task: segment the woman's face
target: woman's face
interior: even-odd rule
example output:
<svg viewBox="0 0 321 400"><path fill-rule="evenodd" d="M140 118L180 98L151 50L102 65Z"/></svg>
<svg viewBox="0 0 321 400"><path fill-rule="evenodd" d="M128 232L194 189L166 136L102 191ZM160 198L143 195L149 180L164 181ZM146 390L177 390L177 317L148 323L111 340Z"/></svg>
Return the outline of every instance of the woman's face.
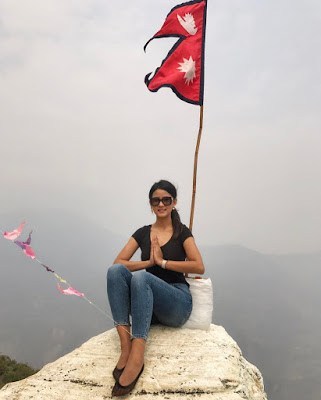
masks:
<svg viewBox="0 0 321 400"><path fill-rule="evenodd" d="M153 192L152 197L150 201L152 210L158 218L164 218L171 214L172 209L174 208L177 202L176 199L173 199L172 195L166 191L161 189L158 189Z"/></svg>

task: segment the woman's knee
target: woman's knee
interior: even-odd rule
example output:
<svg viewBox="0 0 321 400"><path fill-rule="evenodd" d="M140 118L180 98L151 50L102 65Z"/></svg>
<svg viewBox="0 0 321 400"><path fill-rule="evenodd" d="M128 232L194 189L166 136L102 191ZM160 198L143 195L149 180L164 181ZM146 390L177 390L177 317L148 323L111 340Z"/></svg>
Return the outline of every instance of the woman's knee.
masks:
<svg viewBox="0 0 321 400"><path fill-rule="evenodd" d="M111 266L110 266L107 271L107 280L109 280L118 279L118 278L124 271L124 270L128 271L126 267L124 265L120 264L115 264Z"/></svg>
<svg viewBox="0 0 321 400"><path fill-rule="evenodd" d="M148 273L147 273L143 270L142 270L134 273L132 278L131 285L134 286L139 286L144 285L147 283L148 277Z"/></svg>

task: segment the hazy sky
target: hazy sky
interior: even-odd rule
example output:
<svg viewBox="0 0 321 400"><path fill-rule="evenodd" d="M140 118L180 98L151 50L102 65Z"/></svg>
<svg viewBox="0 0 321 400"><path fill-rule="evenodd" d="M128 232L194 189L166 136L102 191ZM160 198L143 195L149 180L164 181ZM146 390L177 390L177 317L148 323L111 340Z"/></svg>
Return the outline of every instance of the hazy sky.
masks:
<svg viewBox="0 0 321 400"><path fill-rule="evenodd" d="M146 195L152 183L164 177L178 186L179 207L183 221L188 225L191 194L193 159L198 126L199 107L182 102L167 88L153 94L147 90L143 81L145 74L154 70L166 55L174 41L163 39L152 42L144 55L143 45L161 26L167 13L178 1L152 0L121 1L83 0L0 0L0 215L13 214L12 228L35 207L49 213L51 209L66 210L86 217L98 224L126 237L139 227L153 221ZM321 77L321 2L316 0L297 1L209 0L207 25L204 129L199 158L198 188L194 224L194 233L199 244L237 243L264 252L305 252L321 250Z"/></svg>

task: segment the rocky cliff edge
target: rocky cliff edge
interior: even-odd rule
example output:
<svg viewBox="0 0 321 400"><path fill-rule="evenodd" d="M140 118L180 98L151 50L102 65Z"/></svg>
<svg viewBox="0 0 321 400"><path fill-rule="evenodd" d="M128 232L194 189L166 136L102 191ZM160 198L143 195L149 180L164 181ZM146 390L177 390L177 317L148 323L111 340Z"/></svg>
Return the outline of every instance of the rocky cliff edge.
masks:
<svg viewBox="0 0 321 400"><path fill-rule="evenodd" d="M128 398L132 400L181 399L244 400L267 400L260 371L243 357L240 349L236 343L221 326L211 325L211 329L206 331L183 329L177 329L160 326L152 326L147 346L144 371L135 388ZM24 380L6 385L0 392L0 400L103 400L111 398L111 390L114 384L112 371L117 361L119 352L118 336L116 330L112 329L91 339L72 352L45 366L36 374Z"/></svg>

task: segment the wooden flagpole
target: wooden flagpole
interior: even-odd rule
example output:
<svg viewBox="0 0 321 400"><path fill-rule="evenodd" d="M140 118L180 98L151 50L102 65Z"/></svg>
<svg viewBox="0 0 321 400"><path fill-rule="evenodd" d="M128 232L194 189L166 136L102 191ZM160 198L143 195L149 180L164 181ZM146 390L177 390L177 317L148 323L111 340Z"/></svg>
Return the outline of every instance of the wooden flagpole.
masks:
<svg viewBox="0 0 321 400"><path fill-rule="evenodd" d="M194 158L194 163L193 180L193 184L192 197L191 204L190 219L189 228L192 232L194 215L195 203L196 190L197 180L197 173L198 159L198 155L200 144L202 132L203 124L203 106L204 105L200 106L200 115L199 128L196 146Z"/></svg>

